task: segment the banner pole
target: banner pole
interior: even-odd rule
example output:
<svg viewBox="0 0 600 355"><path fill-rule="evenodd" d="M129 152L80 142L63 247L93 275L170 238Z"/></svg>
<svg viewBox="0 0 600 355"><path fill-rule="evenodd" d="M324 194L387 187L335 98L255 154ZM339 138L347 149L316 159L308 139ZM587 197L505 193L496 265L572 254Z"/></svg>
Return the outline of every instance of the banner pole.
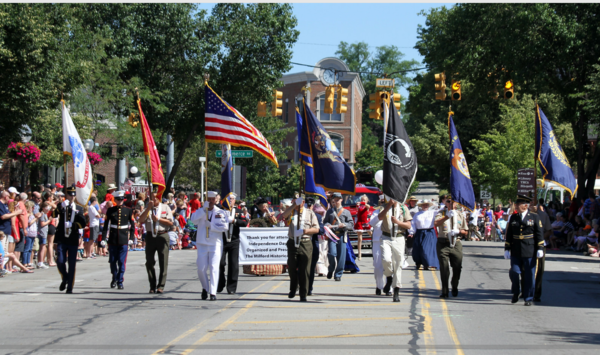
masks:
<svg viewBox="0 0 600 355"><path fill-rule="evenodd" d="M535 146L534 149L534 182L533 201L536 206L537 206L537 160ZM534 130L536 126L536 114L535 112L534 114ZM536 112L538 108L537 97L535 102Z"/></svg>

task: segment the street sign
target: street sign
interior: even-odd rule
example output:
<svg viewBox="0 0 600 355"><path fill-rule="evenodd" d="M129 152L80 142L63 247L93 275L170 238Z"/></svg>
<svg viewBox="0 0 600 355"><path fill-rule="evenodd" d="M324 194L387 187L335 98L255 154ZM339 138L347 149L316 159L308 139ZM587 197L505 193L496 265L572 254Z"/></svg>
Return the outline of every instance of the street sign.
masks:
<svg viewBox="0 0 600 355"><path fill-rule="evenodd" d="M232 150L232 157L235 158L252 158L253 156L253 151L251 150ZM216 157L218 158L222 157L222 150L216 150Z"/></svg>
<svg viewBox="0 0 600 355"><path fill-rule="evenodd" d="M376 79L376 87L391 88L393 88L394 87L395 79L391 79L386 78L382 79Z"/></svg>
<svg viewBox="0 0 600 355"><path fill-rule="evenodd" d="M484 200L491 199L492 197L491 190L490 186L483 187L483 185L480 189L480 199Z"/></svg>
<svg viewBox="0 0 600 355"><path fill-rule="evenodd" d="M517 189L517 193L523 195L528 195L530 191L532 194L535 190L534 168L524 168L518 169L517 176L517 180L518 184Z"/></svg>

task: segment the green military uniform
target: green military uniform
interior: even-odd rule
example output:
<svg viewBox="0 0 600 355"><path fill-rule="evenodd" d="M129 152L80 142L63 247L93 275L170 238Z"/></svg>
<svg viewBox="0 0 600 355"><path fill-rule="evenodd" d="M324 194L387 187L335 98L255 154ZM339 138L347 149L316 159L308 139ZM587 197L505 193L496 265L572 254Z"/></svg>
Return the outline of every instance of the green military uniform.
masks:
<svg viewBox="0 0 600 355"><path fill-rule="evenodd" d="M455 298L458 294L458 286L461 273L463 256L462 247L460 240L460 236L454 236L455 240L455 245L451 246L451 239L448 234L452 231L468 231L468 225L464 216L460 211L454 210L454 216L446 220L442 226L437 227L438 233L438 239L436 247L440 268L440 273L442 284L442 293L440 297L447 298L449 293L448 282L450 274L450 265L452 268L452 278L451 283L452 289L452 293ZM436 216L438 220L446 217L449 211L443 211Z"/></svg>
<svg viewBox="0 0 600 355"><path fill-rule="evenodd" d="M299 285L300 291L300 297L301 301L306 301L308 291L310 270L313 248L311 240L311 235L305 234L300 236L300 244L297 248L294 238L298 216L293 212L292 222L289 226L288 233L289 239L287 243L288 253L288 259L287 263L289 268L290 284L290 289L289 298L295 297L296 291ZM310 229L314 228L319 229L319 224L315 213L306 207L300 217L300 229Z"/></svg>

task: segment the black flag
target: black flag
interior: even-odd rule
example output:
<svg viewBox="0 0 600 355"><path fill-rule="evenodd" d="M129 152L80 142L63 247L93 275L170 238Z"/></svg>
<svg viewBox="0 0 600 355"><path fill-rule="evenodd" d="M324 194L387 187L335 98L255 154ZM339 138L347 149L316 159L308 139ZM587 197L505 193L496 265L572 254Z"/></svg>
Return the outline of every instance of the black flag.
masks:
<svg viewBox="0 0 600 355"><path fill-rule="evenodd" d="M395 107L392 104L387 111L389 111L387 123L387 128L384 139L384 155L383 178L383 193L390 198L399 202L404 203L417 171L417 161L414 149L407 133ZM389 102L393 102L392 98Z"/></svg>

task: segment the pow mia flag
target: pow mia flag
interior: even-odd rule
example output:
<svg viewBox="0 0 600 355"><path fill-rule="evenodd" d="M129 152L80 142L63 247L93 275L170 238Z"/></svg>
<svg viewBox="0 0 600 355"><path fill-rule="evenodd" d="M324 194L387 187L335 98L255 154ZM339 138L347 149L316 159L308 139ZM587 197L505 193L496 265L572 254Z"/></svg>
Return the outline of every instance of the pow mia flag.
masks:
<svg viewBox="0 0 600 355"><path fill-rule="evenodd" d="M408 192L417 172L417 161L414 149L407 133L395 107L392 106L384 111L389 111L384 142L383 188L383 193L390 198L401 203L405 202ZM392 97L389 102L394 102Z"/></svg>

